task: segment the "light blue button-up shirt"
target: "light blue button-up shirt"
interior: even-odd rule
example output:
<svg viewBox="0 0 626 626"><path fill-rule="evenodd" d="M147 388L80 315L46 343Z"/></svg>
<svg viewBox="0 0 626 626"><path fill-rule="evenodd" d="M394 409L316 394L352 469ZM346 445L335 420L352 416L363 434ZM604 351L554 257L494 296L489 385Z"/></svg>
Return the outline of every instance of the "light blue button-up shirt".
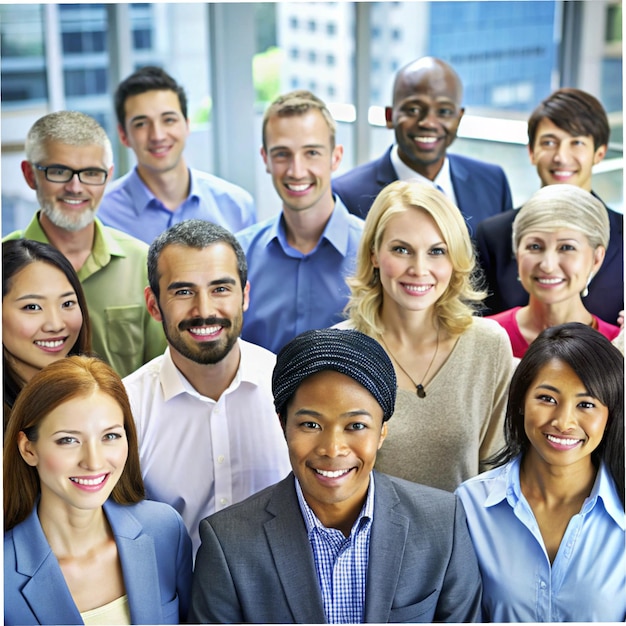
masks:
<svg viewBox="0 0 626 626"><path fill-rule="evenodd" d="M626 549L625 514L612 479L604 465L599 469L593 489L579 512L569 522L554 562L550 564L539 529L531 508L521 491L519 476L520 456L509 463L465 481L456 491L465 508L471 537L477 554L483 582L483 608L486 622L556 622L569 621L592 622L598 621L623 622L626 618Z"/></svg>
<svg viewBox="0 0 626 626"><path fill-rule="evenodd" d="M361 219L349 213L337 196L334 209L317 246L306 255L288 245L283 213L237 233L237 237L246 253L250 286L250 305L244 316L242 338L277 353L286 343L302 332L309 330L330 327L344 319L342 312L347 302L350 292L345 280L354 273L356 255L364 223Z"/></svg>
<svg viewBox="0 0 626 626"><path fill-rule="evenodd" d="M188 197L173 211L169 210L150 190L141 179L135 166L128 174L111 183L104 196L97 215L104 224L118 229L150 244L154 238L173 225L188 219L201 219L221 225L234 233L256 222L256 213L252 197L249 193L239 186L207 173L190 168L190 189Z"/></svg>
<svg viewBox="0 0 626 626"><path fill-rule="evenodd" d="M371 473L366 501L358 517L353 525L349 536L345 537L340 530L324 526L306 502L298 480L294 478L298 499L312 549L323 601L325 614L327 623L334 624L344 623L355 624L363 622L367 573L369 558L369 548L374 506L374 480Z"/></svg>

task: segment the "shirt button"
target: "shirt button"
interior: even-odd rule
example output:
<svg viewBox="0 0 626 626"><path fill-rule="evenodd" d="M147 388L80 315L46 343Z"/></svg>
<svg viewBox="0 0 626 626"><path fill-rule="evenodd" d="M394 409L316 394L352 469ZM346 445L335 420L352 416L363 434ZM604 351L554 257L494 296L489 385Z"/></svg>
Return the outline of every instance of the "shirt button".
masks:
<svg viewBox="0 0 626 626"><path fill-rule="evenodd" d="M541 589L545 589L546 587L546 583L543 581L540 582L540 587Z"/></svg>
<svg viewBox="0 0 626 626"><path fill-rule="evenodd" d="M224 462L224 455L219 455L217 461L218 459L218 463L221 464Z"/></svg>
<svg viewBox="0 0 626 626"><path fill-rule="evenodd" d="M220 501L220 505L222 506L226 506L228 504L228 500L225 498L221 498Z"/></svg>

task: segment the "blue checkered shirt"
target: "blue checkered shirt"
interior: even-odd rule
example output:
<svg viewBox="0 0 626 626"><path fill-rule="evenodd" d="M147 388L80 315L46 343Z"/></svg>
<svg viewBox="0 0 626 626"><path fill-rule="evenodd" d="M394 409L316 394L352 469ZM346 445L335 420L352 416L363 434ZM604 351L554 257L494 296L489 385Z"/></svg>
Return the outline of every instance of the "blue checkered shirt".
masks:
<svg viewBox="0 0 626 626"><path fill-rule="evenodd" d="M296 491L311 545L322 596L326 621L331 624L350 623L362 623L365 601L366 578L368 566L370 536L373 517L374 495L374 479L372 474L365 504L351 530L349 537L345 537L339 529L327 528L323 525L305 501L300 485L296 479Z"/></svg>

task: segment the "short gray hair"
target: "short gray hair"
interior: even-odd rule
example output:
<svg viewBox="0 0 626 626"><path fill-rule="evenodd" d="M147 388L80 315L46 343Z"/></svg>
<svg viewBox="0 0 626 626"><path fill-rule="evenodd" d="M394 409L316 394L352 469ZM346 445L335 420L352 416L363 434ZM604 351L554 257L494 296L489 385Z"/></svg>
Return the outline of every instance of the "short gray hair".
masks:
<svg viewBox="0 0 626 626"><path fill-rule="evenodd" d="M224 227L201 219L189 219L174 225L155 238L149 248L147 260L149 286L158 301L159 295L159 284L158 261L163 249L170 245L179 245L201 250L217 243L224 243L231 246L236 256L239 276L243 290L247 282L247 263L245 253L235 236Z"/></svg>
<svg viewBox="0 0 626 626"><path fill-rule="evenodd" d="M571 229L581 232L586 236L591 247L595 249L600 246L607 248L609 243L610 229L607 209L600 200L589 192L577 186L566 184L554 184L543 187L532 196L522 207L518 212L513 223L512 240L514 252L518 249L522 237L528 232L534 230L540 230L551 232L563 229Z"/></svg>
<svg viewBox="0 0 626 626"><path fill-rule="evenodd" d="M93 117L77 111L58 111L44 116L38 119L29 130L25 143L26 159L32 163L37 163L46 157L46 143L53 142L74 146L88 146L93 145L100 146L104 152L104 163L107 169L113 165L113 152L111 142L104 129Z"/></svg>

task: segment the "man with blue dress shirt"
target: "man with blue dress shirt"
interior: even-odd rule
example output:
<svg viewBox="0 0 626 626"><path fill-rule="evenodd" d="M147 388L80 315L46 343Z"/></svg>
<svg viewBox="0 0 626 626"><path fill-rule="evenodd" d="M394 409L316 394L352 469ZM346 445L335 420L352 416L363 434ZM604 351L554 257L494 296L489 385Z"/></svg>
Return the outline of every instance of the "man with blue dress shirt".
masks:
<svg viewBox="0 0 626 626"><path fill-rule="evenodd" d="M238 232L237 236L246 254L251 288L250 306L245 314L242 338L277 353L284 344L303 331L328 327L340 322L349 294L345 279L353 273L358 245L364 222L351 214L331 190L331 176L341 162L344 147L335 143L335 123L324 102L308 91L298 90L279 96L265 112L263 123L263 141L261 155L282 203L282 210L277 216Z"/></svg>
<svg viewBox="0 0 626 626"><path fill-rule="evenodd" d="M190 219L203 219L220 225L235 232L256 222L256 213L251 195L239 186L210 174L188 167L183 154L189 131L186 95L183 88L161 68L148 66L138 70L120 83L115 95L115 107L121 143L133 150L137 163L131 171L110 185L101 205L99 215L104 223L134 236L150 244L154 238L175 224Z"/></svg>
<svg viewBox="0 0 626 626"><path fill-rule="evenodd" d="M396 143L377 159L354 168L333 181L333 188L351 213L365 218L375 198L384 187L397 180L414 180L434 186L444 193L458 206L465 218L471 233L482 220L512 208L511 192L504 171L499 166L459 155L447 154L447 150L455 139L465 109L461 106L463 89L460 78L451 66L438 58L424 57L410 63L398 71L394 81L392 106L385 107L386 127L394 130Z"/></svg>

